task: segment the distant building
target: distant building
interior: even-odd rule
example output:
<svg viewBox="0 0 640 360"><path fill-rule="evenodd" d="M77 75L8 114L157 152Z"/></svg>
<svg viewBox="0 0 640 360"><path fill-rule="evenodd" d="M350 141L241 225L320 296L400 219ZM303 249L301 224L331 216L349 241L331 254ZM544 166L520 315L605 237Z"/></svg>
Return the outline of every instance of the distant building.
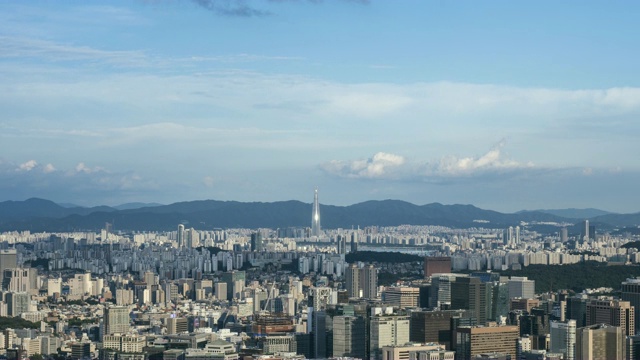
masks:
<svg viewBox="0 0 640 360"><path fill-rule="evenodd" d="M636 278L630 278L623 282L621 288L621 299L625 301L629 301L631 305L636 309L640 309L640 279ZM638 332L640 325L640 311L635 312L635 317L634 322L635 328L635 332Z"/></svg>
<svg viewBox="0 0 640 360"><path fill-rule="evenodd" d="M439 273L451 273L451 257L424 257L424 274L425 278L430 277L434 274Z"/></svg>
<svg viewBox="0 0 640 360"><path fill-rule="evenodd" d="M388 304L396 306L400 308L409 308L418 307L420 293L420 289L416 287L387 287L384 292L385 297L384 300Z"/></svg>
<svg viewBox="0 0 640 360"><path fill-rule="evenodd" d="M106 335L120 334L124 334L128 333L130 329L130 325L129 308L126 306L110 306L105 308L104 313L104 317L103 322L104 330L103 334Z"/></svg>
<svg viewBox="0 0 640 360"><path fill-rule="evenodd" d="M576 359L625 359L626 350L624 333L621 327L599 324L576 329Z"/></svg>
<svg viewBox="0 0 640 360"><path fill-rule="evenodd" d="M352 264L345 269L345 286L348 293L349 297L371 299L377 299L377 294L378 276L376 267L372 265L367 265L360 269L356 264Z"/></svg>
<svg viewBox="0 0 640 360"><path fill-rule="evenodd" d="M263 251L263 240L260 231L258 231L251 234L251 250L257 252Z"/></svg>
<svg viewBox="0 0 640 360"><path fill-rule="evenodd" d="M14 249L9 249L5 250L0 250L0 273L3 273L5 269L9 269L16 268L17 266L17 251Z"/></svg>
<svg viewBox="0 0 640 360"><path fill-rule="evenodd" d="M352 357L364 359L366 356L366 323L364 318L360 316L341 316L335 316L333 319L333 357Z"/></svg>
<svg viewBox="0 0 640 360"><path fill-rule="evenodd" d="M601 300L593 299L586 303L586 326L601 324L606 324L621 327L625 334L626 335L635 335L635 308L631 305L629 301L611 300Z"/></svg>
<svg viewBox="0 0 640 360"><path fill-rule="evenodd" d="M562 353L565 360L575 360L576 332L576 320L569 320L565 322L555 321L551 321L550 326L550 343L549 350L553 353Z"/></svg>
<svg viewBox="0 0 640 360"><path fill-rule="evenodd" d="M535 298L535 280L530 280L526 277L512 277L508 280L509 298L518 298L531 299Z"/></svg>
<svg viewBox="0 0 640 360"><path fill-rule="evenodd" d="M512 359L516 359L517 351L517 343L519 336L519 330L517 326L509 326L489 327L478 326L474 327L459 327L456 331L457 335L456 340L456 360L466 360L481 354L492 353L502 353L511 356Z"/></svg>

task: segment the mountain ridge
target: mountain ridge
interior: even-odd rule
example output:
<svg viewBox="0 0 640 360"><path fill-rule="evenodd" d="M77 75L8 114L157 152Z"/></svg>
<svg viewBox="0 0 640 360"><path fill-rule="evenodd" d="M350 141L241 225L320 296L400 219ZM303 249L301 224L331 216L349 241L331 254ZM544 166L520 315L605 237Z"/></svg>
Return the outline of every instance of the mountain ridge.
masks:
<svg viewBox="0 0 640 360"><path fill-rule="evenodd" d="M228 228L238 227L260 228L306 227L310 225L312 204L294 200L270 202L249 202L210 200L185 201L164 205L141 207L120 210L106 206L65 208L49 200L31 198L24 201L10 201L0 202L0 230L62 231L99 230L108 222L113 224L114 229L138 231L162 231L174 229L179 223L199 229ZM440 225L450 227L481 227L500 228L533 222L544 223L575 223L577 219L567 218L539 211L522 211L515 213L502 213L497 211L482 209L470 204L455 204L447 205L436 202L420 205L400 200L387 199L383 200L371 200L346 206L320 205L322 226L326 228L349 228L356 226ZM610 228L640 224L640 213L632 214L605 214L592 219L601 228Z"/></svg>

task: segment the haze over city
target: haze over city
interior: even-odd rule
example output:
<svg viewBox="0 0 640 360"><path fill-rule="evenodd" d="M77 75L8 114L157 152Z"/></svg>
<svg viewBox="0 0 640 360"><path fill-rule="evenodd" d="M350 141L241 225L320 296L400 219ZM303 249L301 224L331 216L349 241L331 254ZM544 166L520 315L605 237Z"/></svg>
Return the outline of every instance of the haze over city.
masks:
<svg viewBox="0 0 640 360"><path fill-rule="evenodd" d="M310 203L315 185L320 189L322 204L344 205L374 199L399 199L418 204L434 202L471 204L500 211L544 208L593 207L620 212L640 211L634 196L640 176L638 160L640 99L638 3L628 1L600 3L432 1L201 1L1 2L0 12L0 201L38 197L81 205L114 205L135 201L165 203L198 199L253 201L301 200Z"/></svg>

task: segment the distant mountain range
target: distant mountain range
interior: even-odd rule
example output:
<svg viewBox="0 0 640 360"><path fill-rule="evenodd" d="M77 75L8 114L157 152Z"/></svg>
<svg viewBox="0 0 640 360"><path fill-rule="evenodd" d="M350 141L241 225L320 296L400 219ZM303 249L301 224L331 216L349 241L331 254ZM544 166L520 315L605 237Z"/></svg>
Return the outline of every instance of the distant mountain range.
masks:
<svg viewBox="0 0 640 360"><path fill-rule="evenodd" d="M262 202L245 202L206 200L173 203L169 205L140 203L124 204L117 207L99 206L95 207L63 206L48 200L34 198L23 201L10 201L0 202L0 231L20 230L43 231L95 231L104 228L106 222L113 223L113 229L127 231L154 231L173 230L181 223L197 229L232 228L240 227L249 228L269 227L274 228L310 226L312 205L298 201ZM462 228L477 227L499 228L518 225L522 222L539 222L576 223L585 218L576 215L597 215L588 219L599 229L608 229L637 226L640 222L640 214L614 214L595 209L578 209L523 211L511 214L481 209L471 205L445 205L437 203L419 205L397 200L369 201L348 206L321 205L321 221L324 228L347 228L377 225L381 226L414 225L437 225ZM541 231L550 232L558 230L552 226L537 225Z"/></svg>
<svg viewBox="0 0 640 360"><path fill-rule="evenodd" d="M546 213L570 219L587 219L592 218L603 215L614 214L614 213L598 209L591 208L581 209L571 208L566 209L548 209L534 210L534 211Z"/></svg>

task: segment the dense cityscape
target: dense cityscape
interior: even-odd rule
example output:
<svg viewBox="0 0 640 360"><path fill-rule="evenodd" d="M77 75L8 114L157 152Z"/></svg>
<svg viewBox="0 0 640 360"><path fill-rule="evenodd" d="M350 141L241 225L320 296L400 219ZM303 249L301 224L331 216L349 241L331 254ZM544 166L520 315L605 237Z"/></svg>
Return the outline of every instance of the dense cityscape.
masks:
<svg viewBox="0 0 640 360"><path fill-rule="evenodd" d="M116 232L108 222L101 232L48 233L8 232L1 234L0 267L3 275L2 288L0 346L8 359L107 359L111 360L308 359L339 358L396 360L403 359L636 359L640 357L639 317L634 311L640 304L640 277L581 289L540 289L534 280L520 274L539 264L562 272L572 266L636 267L640 259L636 238L628 233L623 236L598 233L587 219L578 224L579 234L569 234L570 224L555 224L557 231L547 235L528 230L527 223L502 229L477 228L457 229L440 226L359 227L352 229L322 229L318 192L316 188L309 228L196 230L179 223L174 232Z"/></svg>
<svg viewBox="0 0 640 360"><path fill-rule="evenodd" d="M0 0L0 360L640 360L640 140L640 1L383 0Z"/></svg>

